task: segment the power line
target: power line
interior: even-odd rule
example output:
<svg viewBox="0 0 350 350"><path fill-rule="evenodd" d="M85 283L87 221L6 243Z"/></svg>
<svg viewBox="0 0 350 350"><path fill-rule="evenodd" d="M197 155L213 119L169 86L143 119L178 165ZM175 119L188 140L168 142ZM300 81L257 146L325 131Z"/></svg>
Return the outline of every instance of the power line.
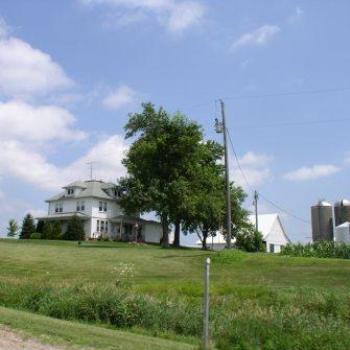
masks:
<svg viewBox="0 0 350 350"><path fill-rule="evenodd" d="M246 99L264 98L269 97L288 96L309 95L316 94L333 93L350 91L350 87L346 87L344 88L329 88L321 89L307 90L293 91L279 92L262 94L250 95L240 95L224 97L223 99L235 100Z"/></svg>
<svg viewBox="0 0 350 350"><path fill-rule="evenodd" d="M290 211L284 208L270 200L259 191L258 193L261 198L280 211L295 219L307 224L311 224L309 221L296 215ZM228 129L227 128L227 132L231 147L238 167L247 186L251 192L255 192L254 191L247 178L240 164L240 162L232 142L231 136Z"/></svg>
<svg viewBox="0 0 350 350"><path fill-rule="evenodd" d="M236 95L224 97L223 99L230 100L236 100L253 99L264 98L284 96L289 96L310 95L321 94L334 93L345 92L350 91L350 87L344 87L342 88L329 88L319 89L307 90L276 92L267 93L263 94L241 95ZM191 109L200 107L207 106L213 102L204 102L188 106L185 106L184 109Z"/></svg>
<svg viewBox="0 0 350 350"><path fill-rule="evenodd" d="M275 123L270 123L258 125L243 125L241 126L237 125L236 128L244 129L245 128L249 129L260 128L268 127L291 126L297 126L301 125L301 126L305 125L324 124L338 122L346 122L350 121L350 118L340 118L338 119L330 119L320 120L300 121L290 121Z"/></svg>

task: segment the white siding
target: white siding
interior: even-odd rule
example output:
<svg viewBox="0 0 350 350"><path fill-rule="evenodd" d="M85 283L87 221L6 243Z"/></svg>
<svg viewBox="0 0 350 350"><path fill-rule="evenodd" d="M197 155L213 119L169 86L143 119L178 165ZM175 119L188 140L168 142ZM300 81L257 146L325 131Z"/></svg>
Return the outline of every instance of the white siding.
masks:
<svg viewBox="0 0 350 350"><path fill-rule="evenodd" d="M145 241L148 243L155 243L159 244L162 236L162 226L159 224L154 223L150 222L151 223L145 223L144 226L144 233Z"/></svg>
<svg viewBox="0 0 350 350"><path fill-rule="evenodd" d="M284 234L283 230L278 220L279 219L276 219L273 224L271 229L269 233L266 237L265 239L266 243L266 251L268 252L272 252L271 250L271 246L272 244L274 248L273 248L275 253L279 253L281 251L281 247L287 245L288 241Z"/></svg>

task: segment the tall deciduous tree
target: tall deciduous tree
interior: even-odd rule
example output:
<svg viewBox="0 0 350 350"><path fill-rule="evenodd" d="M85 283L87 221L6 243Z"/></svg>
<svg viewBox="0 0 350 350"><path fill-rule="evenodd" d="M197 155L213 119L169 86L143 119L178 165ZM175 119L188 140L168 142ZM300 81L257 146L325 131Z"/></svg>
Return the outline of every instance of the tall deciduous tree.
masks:
<svg viewBox="0 0 350 350"><path fill-rule="evenodd" d="M31 234L35 232L35 227L34 220L31 214L27 214L24 219L23 221L21 230L19 238L22 239L29 239L31 235Z"/></svg>
<svg viewBox="0 0 350 350"><path fill-rule="evenodd" d="M203 249L207 249L207 238L216 234L222 224L222 219L224 215L224 197L223 166L218 162L221 158L223 154L223 149L217 142L209 141L200 145L196 163L193 166L193 176L191 180L191 199L187 208L184 214L183 226L186 233L196 233L201 241Z"/></svg>
<svg viewBox="0 0 350 350"><path fill-rule="evenodd" d="M9 225L7 229L7 237L15 237L17 235L19 228L18 224L15 219L11 219L10 221L9 219Z"/></svg>
<svg viewBox="0 0 350 350"><path fill-rule="evenodd" d="M126 133L126 138L137 137L131 146L127 155L123 162L128 171L128 176L120 180L120 185L126 189L125 195L121 197L120 204L127 213L138 213L154 211L160 217L163 230L162 247L169 247L169 226L171 222L179 225L184 211L191 197L191 183L188 179L192 176L193 165L196 161L199 146L203 140L202 130L198 124L190 121L181 114L170 115L163 109L156 110L152 103L143 104L143 112L129 115L129 120L125 127Z"/></svg>

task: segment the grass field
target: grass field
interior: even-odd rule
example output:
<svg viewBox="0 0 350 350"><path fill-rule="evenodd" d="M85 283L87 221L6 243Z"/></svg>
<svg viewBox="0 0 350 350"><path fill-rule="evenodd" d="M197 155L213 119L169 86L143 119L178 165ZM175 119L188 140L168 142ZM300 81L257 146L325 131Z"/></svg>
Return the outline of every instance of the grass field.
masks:
<svg viewBox="0 0 350 350"><path fill-rule="evenodd" d="M211 277L211 330L214 343L220 349L350 349L350 261L337 259L295 258L264 254L248 254L236 251L231 252L213 253L187 249L174 249L164 250L156 246L141 246L110 242L84 243L80 246L71 242L21 241L1 240L0 245L0 305L31 311L53 317L87 322L180 341L194 345L198 344L201 332L201 313L203 264L206 256L212 256Z"/></svg>

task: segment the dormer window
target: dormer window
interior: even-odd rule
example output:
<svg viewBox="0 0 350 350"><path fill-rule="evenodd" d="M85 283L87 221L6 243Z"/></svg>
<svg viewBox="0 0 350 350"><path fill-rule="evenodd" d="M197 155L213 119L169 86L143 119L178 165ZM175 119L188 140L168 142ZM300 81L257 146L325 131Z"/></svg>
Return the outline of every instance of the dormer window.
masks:
<svg viewBox="0 0 350 350"><path fill-rule="evenodd" d="M68 196L69 195L73 195L74 193L74 189L72 188L68 188L67 191Z"/></svg>

